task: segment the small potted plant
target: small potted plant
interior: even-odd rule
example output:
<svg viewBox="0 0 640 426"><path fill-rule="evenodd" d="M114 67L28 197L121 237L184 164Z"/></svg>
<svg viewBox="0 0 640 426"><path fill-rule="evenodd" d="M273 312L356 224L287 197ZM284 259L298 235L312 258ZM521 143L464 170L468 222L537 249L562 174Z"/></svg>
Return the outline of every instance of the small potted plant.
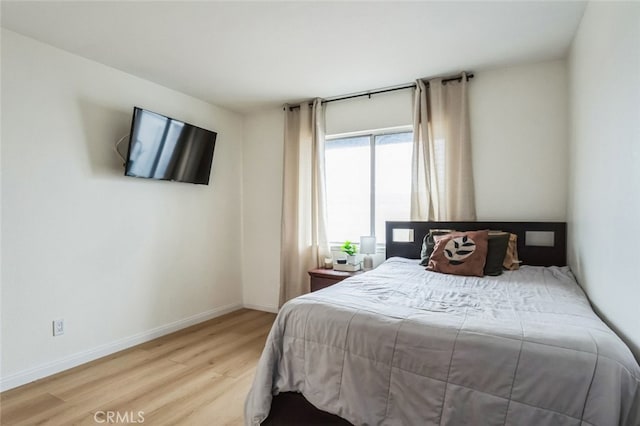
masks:
<svg viewBox="0 0 640 426"><path fill-rule="evenodd" d="M347 256L347 263L352 265L356 265L356 257L355 255L357 251L357 247L352 243L348 240L341 246L341 251L345 253Z"/></svg>

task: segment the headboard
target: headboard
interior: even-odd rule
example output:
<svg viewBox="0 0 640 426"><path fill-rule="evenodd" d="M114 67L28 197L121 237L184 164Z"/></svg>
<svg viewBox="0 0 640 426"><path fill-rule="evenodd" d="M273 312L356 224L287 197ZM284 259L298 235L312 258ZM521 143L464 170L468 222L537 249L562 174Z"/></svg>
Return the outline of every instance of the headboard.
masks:
<svg viewBox="0 0 640 426"><path fill-rule="evenodd" d="M566 222L430 222L408 221L386 221L386 258L397 256L414 259L420 258L420 253L424 236L432 229L454 229L458 231L467 231L488 229L499 230L512 233L518 235L518 255L523 264L538 266L566 266Z"/></svg>

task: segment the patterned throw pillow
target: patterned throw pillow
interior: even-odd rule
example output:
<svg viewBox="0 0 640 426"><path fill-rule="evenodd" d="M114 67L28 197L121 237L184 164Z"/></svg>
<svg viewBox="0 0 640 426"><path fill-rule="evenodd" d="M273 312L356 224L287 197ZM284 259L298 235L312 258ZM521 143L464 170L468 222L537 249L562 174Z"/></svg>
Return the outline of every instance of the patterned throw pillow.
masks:
<svg viewBox="0 0 640 426"><path fill-rule="evenodd" d="M459 232L452 233L442 236L435 236L434 239L436 244L428 263L427 270L456 275L477 276L483 277L487 253L488 245L488 230L481 231Z"/></svg>

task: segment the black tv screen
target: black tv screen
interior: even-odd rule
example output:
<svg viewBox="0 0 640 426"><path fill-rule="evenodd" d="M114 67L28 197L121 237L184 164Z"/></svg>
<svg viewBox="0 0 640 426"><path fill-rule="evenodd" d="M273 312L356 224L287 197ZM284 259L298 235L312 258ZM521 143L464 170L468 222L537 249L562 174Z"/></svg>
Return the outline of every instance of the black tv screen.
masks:
<svg viewBox="0 0 640 426"><path fill-rule="evenodd" d="M134 106L129 147L125 169L126 176L194 183L208 185L217 133Z"/></svg>

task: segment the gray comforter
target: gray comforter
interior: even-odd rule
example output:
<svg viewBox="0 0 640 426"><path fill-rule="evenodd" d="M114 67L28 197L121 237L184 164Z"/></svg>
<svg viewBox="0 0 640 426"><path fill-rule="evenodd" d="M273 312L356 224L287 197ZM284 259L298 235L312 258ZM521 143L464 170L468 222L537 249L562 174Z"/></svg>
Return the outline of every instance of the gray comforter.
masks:
<svg viewBox="0 0 640 426"><path fill-rule="evenodd" d="M301 392L315 407L338 415L358 425L640 425L640 368L628 348L593 312L584 294L567 268L525 267L498 277L459 277L426 271L414 261L394 257L373 271L346 280L327 289L294 299L283 306L268 337L245 408L245 424L257 425L267 417L273 394L290 391Z"/></svg>

